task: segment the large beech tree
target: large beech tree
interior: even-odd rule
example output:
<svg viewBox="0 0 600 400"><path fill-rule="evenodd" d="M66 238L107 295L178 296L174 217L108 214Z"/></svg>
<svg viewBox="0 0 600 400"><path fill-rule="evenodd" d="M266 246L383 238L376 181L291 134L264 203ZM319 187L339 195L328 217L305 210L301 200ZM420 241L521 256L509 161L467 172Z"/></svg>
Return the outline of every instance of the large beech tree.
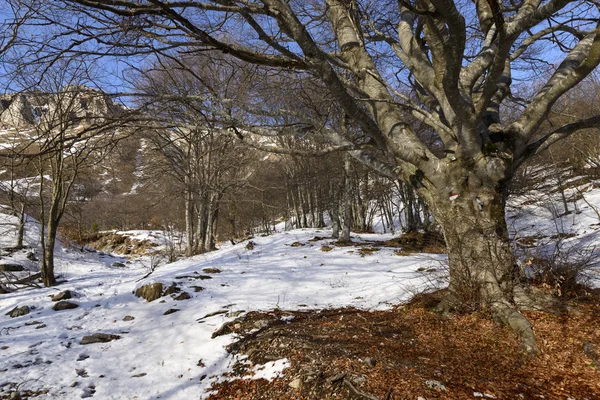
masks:
<svg viewBox="0 0 600 400"><path fill-rule="evenodd" d="M176 60L181 53L219 51L246 63L260 66L275 75L311 77L325 88L328 97L365 136L358 149L328 122L310 128L315 131L327 131L331 144L319 151L342 149L381 172L413 185L443 230L448 249L451 281L446 307L467 301L487 307L522 336L528 351L538 351L530 324L518 309L531 304L531 295L520 285L504 217L507 186L518 165L557 141L600 122L600 116L571 121L542 134L540 129L557 101L594 71L600 61L600 27L597 1L543 0L179 0L54 0L46 2L32 2L32 10L54 29L39 39L45 62L59 49L61 57L77 51L126 57L148 54ZM416 120L435 133L436 152L415 129ZM367 146L377 150L368 154Z"/></svg>

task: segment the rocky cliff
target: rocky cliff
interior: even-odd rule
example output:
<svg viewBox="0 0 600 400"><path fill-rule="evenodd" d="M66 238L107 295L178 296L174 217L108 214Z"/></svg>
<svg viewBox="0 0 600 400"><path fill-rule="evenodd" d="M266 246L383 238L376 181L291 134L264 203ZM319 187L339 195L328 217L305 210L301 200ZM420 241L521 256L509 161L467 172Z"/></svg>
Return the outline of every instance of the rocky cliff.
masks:
<svg viewBox="0 0 600 400"><path fill-rule="evenodd" d="M101 91L82 86L71 85L66 87L59 93L27 92L15 94L7 94L0 96L0 126L4 128L23 129L31 128L45 120L55 120L66 117L75 122L80 123L89 122L115 115L123 110L122 106L115 104L109 96Z"/></svg>

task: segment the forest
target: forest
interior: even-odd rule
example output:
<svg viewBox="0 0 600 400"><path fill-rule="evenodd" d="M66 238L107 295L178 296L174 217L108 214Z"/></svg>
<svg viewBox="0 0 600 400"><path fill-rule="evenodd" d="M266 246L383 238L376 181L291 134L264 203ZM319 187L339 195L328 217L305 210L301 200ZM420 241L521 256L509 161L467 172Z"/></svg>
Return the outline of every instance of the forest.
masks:
<svg viewBox="0 0 600 400"><path fill-rule="evenodd" d="M431 399L515 398L590 399L600 397L600 140L600 2L584 0L0 0L0 399L50 398L151 399Z"/></svg>

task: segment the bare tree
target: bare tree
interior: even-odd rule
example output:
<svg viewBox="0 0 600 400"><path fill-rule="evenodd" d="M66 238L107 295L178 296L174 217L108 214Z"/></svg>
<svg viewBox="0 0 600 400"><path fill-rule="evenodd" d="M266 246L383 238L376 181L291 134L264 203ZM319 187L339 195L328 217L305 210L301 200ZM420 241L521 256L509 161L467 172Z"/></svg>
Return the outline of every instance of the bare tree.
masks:
<svg viewBox="0 0 600 400"><path fill-rule="evenodd" d="M469 292L521 335L529 351L538 351L530 323L516 308L529 301L518 282L504 217L507 184L519 164L576 131L598 124L600 116L571 120L539 137L539 129L557 101L593 71L600 61L600 26L596 1L540 0L458 2L447 0L321 0L303 1L269 0L169 1L159 0L135 1L65 0L52 2L39 9L37 17L54 26L53 36L77 35L77 43L64 44L58 56L76 52L91 52L122 56L152 54L175 58L182 53L215 50L266 69L273 75L310 76L321 83L330 98L361 130L367 144L384 156L377 158L356 149L350 154L379 171L413 185L442 228L448 246L451 280L447 307L461 304L461 293ZM329 134L331 138L331 149L350 149L352 144L329 124L296 121L296 128ZM411 117L434 130L439 153L416 132ZM521 94L512 83L513 74L534 81L536 86ZM45 41L49 36L40 36L40 44L48 55L60 45ZM76 28L71 27L72 16L81 16ZM503 114L510 108L510 119ZM46 12L58 7L61 12Z"/></svg>
<svg viewBox="0 0 600 400"><path fill-rule="evenodd" d="M106 104L111 101L101 92L87 88L81 84L87 65L85 63L65 61L43 75L34 90L16 95L26 99L27 103L20 114L10 118L18 125L13 128L20 133L23 150L19 156L36 166L38 178L38 193L40 221L42 225L41 245L42 249L41 276L45 287L57 284L54 269L54 251L59 226L71 196L72 189L83 169L101 160L106 154L108 149L116 143L116 123L121 121L109 117L110 109ZM23 113L34 116L32 120L22 120ZM24 77L25 82L32 77ZM104 106L104 110L96 109Z"/></svg>

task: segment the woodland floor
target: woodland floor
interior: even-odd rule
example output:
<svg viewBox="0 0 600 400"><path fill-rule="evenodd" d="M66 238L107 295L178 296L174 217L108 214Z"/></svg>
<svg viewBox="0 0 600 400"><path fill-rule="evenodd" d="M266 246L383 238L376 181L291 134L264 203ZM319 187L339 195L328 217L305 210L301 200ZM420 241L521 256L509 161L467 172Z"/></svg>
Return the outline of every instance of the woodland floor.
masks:
<svg viewBox="0 0 600 400"><path fill-rule="evenodd" d="M542 355L534 358L522 354L519 342L511 330L498 326L484 314L456 315L447 320L428 308L428 297L413 301L410 305L387 311L368 312L349 308L311 312L284 312L252 313L230 325L231 330L240 335L241 340L230 346L230 352L248 355L249 365L238 365L237 372L241 377L254 365L285 358L290 361L291 367L284 370L284 376L273 381L240 379L224 382L212 388L219 391L211 399L462 399L486 398L507 399L600 399L600 367L597 356L600 345L600 292L572 303L569 314L526 313L534 327ZM442 388L429 388L441 384Z"/></svg>

